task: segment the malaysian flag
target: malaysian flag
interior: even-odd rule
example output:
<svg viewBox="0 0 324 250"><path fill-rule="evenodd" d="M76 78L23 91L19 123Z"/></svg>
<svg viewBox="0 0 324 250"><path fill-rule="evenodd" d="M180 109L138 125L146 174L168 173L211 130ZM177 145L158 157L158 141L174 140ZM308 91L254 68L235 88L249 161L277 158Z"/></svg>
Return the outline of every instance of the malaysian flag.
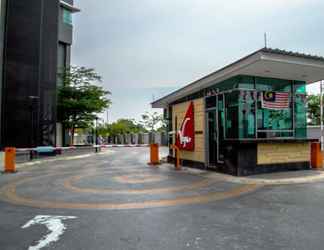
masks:
<svg viewBox="0 0 324 250"><path fill-rule="evenodd" d="M280 110L289 108L289 93L287 92L280 92L266 91L262 93L262 108L276 110Z"/></svg>

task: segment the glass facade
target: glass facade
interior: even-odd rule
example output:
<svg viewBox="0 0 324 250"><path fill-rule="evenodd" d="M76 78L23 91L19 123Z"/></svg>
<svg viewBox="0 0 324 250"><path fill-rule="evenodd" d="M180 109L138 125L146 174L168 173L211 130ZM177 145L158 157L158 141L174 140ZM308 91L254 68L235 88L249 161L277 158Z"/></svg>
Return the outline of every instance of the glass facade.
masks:
<svg viewBox="0 0 324 250"><path fill-rule="evenodd" d="M71 11L65 8L63 8L63 22L66 24L71 25L73 24L72 13Z"/></svg>
<svg viewBox="0 0 324 250"><path fill-rule="evenodd" d="M43 8L40 8L40 1L7 1L6 16L6 21L4 55L5 55L3 80L1 92L2 115L1 124L1 147L11 146L21 148L39 146L55 145L56 107L57 61L58 24L59 6L57 1L43 1ZM25 21L28 15L28 22Z"/></svg>
<svg viewBox="0 0 324 250"><path fill-rule="evenodd" d="M232 92L225 95L225 105L226 119L225 123L226 131L225 136L226 134L226 138L237 138L239 137L238 133L239 131L238 126L239 128L239 115L238 117L239 111L239 104L238 100L239 96L239 92L235 91L236 92Z"/></svg>
<svg viewBox="0 0 324 250"><path fill-rule="evenodd" d="M220 99L222 103L218 103L218 107L225 107L224 111L220 119L224 121L225 127L224 139L238 139L261 138L306 138L306 97L305 82L248 76L237 76L217 85L213 88L207 90L208 96L206 99L206 107L211 108L215 99L215 95L224 95L225 98ZM262 104L262 100L264 93L269 91L277 96L280 92L288 95L288 99L284 99L288 102L288 106L284 108L273 109L265 108Z"/></svg>
<svg viewBox="0 0 324 250"><path fill-rule="evenodd" d="M63 85L63 81L62 74L63 74L65 69L66 69L67 63L66 64L67 58L67 45L63 43L59 43L58 48L58 58L57 62L58 76L57 80L58 82L58 86L62 86Z"/></svg>
<svg viewBox="0 0 324 250"><path fill-rule="evenodd" d="M294 84L295 104L294 108L295 112L295 125L296 137L300 138L304 138L307 137L307 118L306 113L307 115L306 95L306 86L304 82L300 82L296 81Z"/></svg>

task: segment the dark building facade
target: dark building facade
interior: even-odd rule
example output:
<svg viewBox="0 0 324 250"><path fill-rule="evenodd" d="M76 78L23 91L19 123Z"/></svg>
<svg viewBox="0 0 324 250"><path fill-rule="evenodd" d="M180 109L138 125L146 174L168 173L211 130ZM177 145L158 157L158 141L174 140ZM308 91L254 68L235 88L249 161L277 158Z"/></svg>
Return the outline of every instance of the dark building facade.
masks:
<svg viewBox="0 0 324 250"><path fill-rule="evenodd" d="M73 22L72 17L73 13L81 11L73 6L74 2L73 0L66 0L60 2L59 15L59 21L58 25L59 29L58 38L58 57L57 64L58 72L62 71L65 68L70 66L71 60L71 48L73 40ZM69 135L60 122L58 121L56 124L56 145L61 146L65 145L69 140ZM63 82L58 77L57 82L58 86Z"/></svg>
<svg viewBox="0 0 324 250"><path fill-rule="evenodd" d="M31 0L27 1L15 0L1 0L1 21L2 27L0 30L2 34L1 41L1 74L1 135L0 142L2 147L8 146L23 147L27 147L43 145L56 145L56 110L57 80L59 53L59 41L62 19L60 15L62 8L66 8L71 15L73 6L73 1L64 2L56 0ZM72 38L72 24L70 30Z"/></svg>

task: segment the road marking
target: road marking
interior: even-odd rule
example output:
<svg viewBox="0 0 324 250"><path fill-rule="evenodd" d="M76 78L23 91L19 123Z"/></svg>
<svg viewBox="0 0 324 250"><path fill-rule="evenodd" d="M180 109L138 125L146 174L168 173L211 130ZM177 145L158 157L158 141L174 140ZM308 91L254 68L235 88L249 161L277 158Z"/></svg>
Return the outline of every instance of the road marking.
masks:
<svg viewBox="0 0 324 250"><path fill-rule="evenodd" d="M66 229L66 228L62 221L64 220L71 219L75 219L78 217L70 216L58 216L42 215L38 215L28 222L23 226L22 225L22 229L25 229L37 224L44 225L47 227L50 232L46 235L40 240L39 240L37 245L33 246L31 246L27 249L32 250L38 250L47 246L51 243L53 242L57 242Z"/></svg>
<svg viewBox="0 0 324 250"><path fill-rule="evenodd" d="M77 176L73 176L65 180L63 185L67 190L80 193L91 193L96 194L100 193L105 194L151 194L170 193L174 193L182 191L188 191L206 187L213 184L218 181L217 177L211 180L205 179L199 181L191 182L186 185L181 185L169 187L159 188L135 189L122 189L96 188L91 188L81 187L75 186L75 183L80 181L84 178L89 177L94 177L98 175L91 173ZM133 173L139 173L138 171Z"/></svg>
<svg viewBox="0 0 324 250"><path fill-rule="evenodd" d="M197 194L190 196L185 196L172 198L168 199L152 200L135 202L117 203L113 202L103 203L77 203L53 201L44 201L31 198L24 197L17 194L16 189L17 184L21 184L24 182L22 181L18 183L11 183L2 190L4 197L0 197L7 202L18 205L22 205L40 208L67 209L84 209L101 210L105 209L110 210L141 209L147 208L164 207L186 205L201 204L236 197L252 192L262 187L262 185L242 185L238 187L233 188L227 191L219 192L213 192L205 194Z"/></svg>
<svg viewBox="0 0 324 250"><path fill-rule="evenodd" d="M168 178L168 176L165 176L147 173L139 173L137 174L129 174L125 175L117 176L112 177L113 180L119 182L119 183L136 184L141 184L146 183L157 182L162 181Z"/></svg>
<svg viewBox="0 0 324 250"><path fill-rule="evenodd" d="M129 200L126 202L97 202L93 203L85 202L76 202L43 200L38 200L37 198L20 196L17 192L17 187L22 186L39 178L51 177L52 178L61 174L51 173L50 174L39 176L23 178L12 182L6 185L0 189L0 199L13 204L41 208L83 209L100 210L113 210L138 209L160 207L165 207L183 205L201 204L235 197L252 192L262 187L262 185L255 185L251 184L241 185L237 187L231 188L229 190L203 193L186 194L184 193L175 197L171 197L166 199L162 199L158 196L151 200L137 201L133 202ZM207 179L209 178L203 178L202 182L197 182L195 187L193 182L188 185L177 187L177 186L159 189L131 190L133 194L139 194L138 192L133 191L144 191L141 194L155 194L160 192L165 193L175 193L180 191L178 190L193 190L212 185L211 181L217 183L218 178ZM93 192L98 193L109 193L112 191L107 189L100 190L94 189ZM85 175L77 176L77 178L81 178ZM90 191L80 189L84 192ZM101 173L95 173L94 176L95 176ZM74 178L72 182L76 181Z"/></svg>

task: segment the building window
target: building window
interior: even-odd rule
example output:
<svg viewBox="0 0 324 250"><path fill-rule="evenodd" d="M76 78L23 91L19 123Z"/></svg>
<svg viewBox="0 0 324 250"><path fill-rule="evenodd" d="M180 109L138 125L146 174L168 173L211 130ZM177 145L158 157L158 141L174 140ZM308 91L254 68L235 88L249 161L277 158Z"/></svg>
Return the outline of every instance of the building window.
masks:
<svg viewBox="0 0 324 250"><path fill-rule="evenodd" d="M72 16L72 12L70 10L63 8L63 21L65 24L72 25L73 23Z"/></svg>
<svg viewBox="0 0 324 250"><path fill-rule="evenodd" d="M257 102L258 108L257 117L258 132L258 137L262 138L277 137L293 137L293 119L292 96L292 81L275 79L263 78L258 77L256 80L256 87L258 91L258 98ZM262 91L289 92L289 102L290 104L288 109L276 110L271 110L262 108L261 99Z"/></svg>
<svg viewBox="0 0 324 250"><path fill-rule="evenodd" d="M299 138L306 138L307 136L307 113L306 92L306 83L304 82L300 82L296 81L294 82L295 106L295 123L296 137Z"/></svg>
<svg viewBox="0 0 324 250"><path fill-rule="evenodd" d="M239 134L238 134L240 129L239 126L239 104L238 100L239 96L239 92L238 91L234 91L225 95L226 120L225 122L226 134L226 138L239 138Z"/></svg>
<svg viewBox="0 0 324 250"><path fill-rule="evenodd" d="M57 62L58 74L58 85L62 85L63 83L63 74L67 66L67 48L66 44L62 43L59 43L58 48L58 58Z"/></svg>
<svg viewBox="0 0 324 250"><path fill-rule="evenodd" d="M225 121L225 138L230 139L237 138L241 139L252 138L265 138L292 137L303 138L307 137L307 118L306 95L305 82L248 76L241 76L225 81L232 90L225 93L225 116L220 118ZM289 93L288 101L289 107L277 110L262 108L262 95L265 91L282 92ZM206 110L216 107L216 96L206 96ZM206 93L216 94L218 90L208 89ZM222 86L224 82L214 86ZM219 87L221 93L224 88Z"/></svg>

